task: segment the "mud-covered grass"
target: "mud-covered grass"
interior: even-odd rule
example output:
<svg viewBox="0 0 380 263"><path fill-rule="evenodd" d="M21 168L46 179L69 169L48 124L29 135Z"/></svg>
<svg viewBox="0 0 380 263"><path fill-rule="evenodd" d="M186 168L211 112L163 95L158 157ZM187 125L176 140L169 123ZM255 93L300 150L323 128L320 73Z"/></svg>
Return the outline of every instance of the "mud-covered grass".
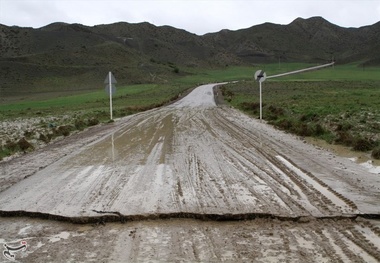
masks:
<svg viewBox="0 0 380 263"><path fill-rule="evenodd" d="M45 117L26 119L20 117L14 120L3 121L1 124L2 131L0 133L0 161L5 157L21 152L28 152L47 144L61 137L66 137L76 132L84 130L86 128L99 124L99 120L95 117L86 117L82 116L78 117L75 113L74 115L69 115L53 117Z"/></svg>
<svg viewBox="0 0 380 263"><path fill-rule="evenodd" d="M380 81L347 81L268 81L263 84L263 119L279 128L301 136L310 136L323 139L330 143L336 143L351 147L357 151L373 151L372 158L379 158L378 150L380 145L380 102L379 97ZM259 118L259 86L257 82L250 81L226 85L222 88L225 98L234 106Z"/></svg>

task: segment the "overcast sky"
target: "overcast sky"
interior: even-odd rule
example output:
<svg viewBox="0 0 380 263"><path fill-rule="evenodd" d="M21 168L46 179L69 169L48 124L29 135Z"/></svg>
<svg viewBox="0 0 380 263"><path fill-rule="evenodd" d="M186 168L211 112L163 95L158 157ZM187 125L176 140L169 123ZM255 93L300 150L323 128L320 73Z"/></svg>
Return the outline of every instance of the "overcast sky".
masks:
<svg viewBox="0 0 380 263"><path fill-rule="evenodd" d="M333 23L343 27L359 27L373 24L380 21L380 0L267 0L263 1L255 0L106 0L0 0L0 24L38 28L54 22L78 23L90 26L101 24L106 24L123 21L131 23L148 22L158 26L167 25L186 30L199 35L224 29L236 30L267 22L282 24L288 24L298 17L307 18L314 16L321 16Z"/></svg>

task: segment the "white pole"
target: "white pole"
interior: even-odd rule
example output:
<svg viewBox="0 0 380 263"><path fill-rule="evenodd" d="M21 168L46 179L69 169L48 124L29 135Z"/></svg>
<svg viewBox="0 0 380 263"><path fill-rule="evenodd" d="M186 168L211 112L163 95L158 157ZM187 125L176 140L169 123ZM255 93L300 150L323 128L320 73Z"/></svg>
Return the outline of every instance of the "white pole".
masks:
<svg viewBox="0 0 380 263"><path fill-rule="evenodd" d="M266 77L267 79L280 77L289 75L294 74L300 73L308 71L315 70L326 67L333 66L335 62L333 62L326 64L317 66L304 69L294 71L285 73L277 74L278 75L268 76Z"/></svg>
<svg viewBox="0 0 380 263"><path fill-rule="evenodd" d="M111 72L109 72L109 88L110 104L110 119L113 120L112 109L112 83Z"/></svg>
<svg viewBox="0 0 380 263"><path fill-rule="evenodd" d="M262 121L262 83L260 80L259 84L260 88L260 121Z"/></svg>

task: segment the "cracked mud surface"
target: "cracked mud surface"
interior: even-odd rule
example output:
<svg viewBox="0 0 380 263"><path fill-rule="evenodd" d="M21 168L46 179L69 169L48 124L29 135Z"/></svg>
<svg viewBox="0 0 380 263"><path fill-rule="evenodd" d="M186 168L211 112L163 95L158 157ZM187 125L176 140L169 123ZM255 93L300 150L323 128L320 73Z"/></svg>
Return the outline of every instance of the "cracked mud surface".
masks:
<svg viewBox="0 0 380 263"><path fill-rule="evenodd" d="M169 106L127 117L112 124L98 127L31 154L0 164L0 234L0 243L10 243L25 239L28 243L28 251L15 255L26 262L88 261L105 262L169 262L185 261L208 262L232 261L277 262L378 262L380 253L380 231L378 218L380 214L380 177L367 171L361 166L305 143L296 137L284 133L226 106L215 106L213 85L204 85L196 89L182 100ZM28 216L54 220L33 219L19 216ZM58 220L88 224L78 225Z"/></svg>

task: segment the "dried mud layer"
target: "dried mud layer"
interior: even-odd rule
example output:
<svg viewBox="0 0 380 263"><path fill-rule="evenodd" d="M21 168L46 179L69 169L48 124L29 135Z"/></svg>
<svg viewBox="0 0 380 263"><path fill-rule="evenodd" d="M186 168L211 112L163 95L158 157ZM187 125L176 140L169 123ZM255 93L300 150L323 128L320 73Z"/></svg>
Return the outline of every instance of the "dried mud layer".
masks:
<svg viewBox="0 0 380 263"><path fill-rule="evenodd" d="M380 176L368 172L364 167L303 142L296 137L276 130L227 106L215 106L213 84L199 87L183 99L169 106L127 117L112 124L96 127L46 147L35 152L0 164L0 243L11 245L26 241L28 248L14 255L23 262L179 262L232 262L380 262Z"/></svg>
<svg viewBox="0 0 380 263"><path fill-rule="evenodd" d="M27 244L27 250L15 253L16 260L20 262L376 262L380 261L379 238L380 230L378 221L364 220L360 219L354 220L313 219L302 222L282 221L271 219L258 219L246 221L226 222L201 221L186 219L163 220L99 224L87 224L83 225L28 218L0 218L1 243L7 242L10 246L16 246L25 240ZM8 262L3 256L0 262Z"/></svg>

